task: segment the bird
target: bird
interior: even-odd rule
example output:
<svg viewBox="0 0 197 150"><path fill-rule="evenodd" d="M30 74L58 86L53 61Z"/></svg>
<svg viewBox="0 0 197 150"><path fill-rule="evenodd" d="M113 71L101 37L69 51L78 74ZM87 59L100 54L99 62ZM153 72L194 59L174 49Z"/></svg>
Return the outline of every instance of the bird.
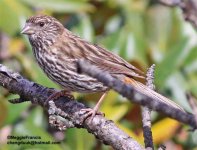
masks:
<svg viewBox="0 0 197 150"><path fill-rule="evenodd" d="M87 116L91 116L91 120L97 113L99 114L98 110L105 97L110 89L102 83L91 77L85 74L80 74L77 70L77 63L80 59L84 59L101 70L106 71L112 76L122 81L126 84L130 85L138 91L147 96L152 98L157 101L160 101L177 109L184 111L184 109L180 106L171 100L156 92L139 81L144 78L144 74L141 70L129 63L125 60L116 54L98 45L90 43L90 42L78 36L70 31L61 23L55 18L51 16L40 14L29 17L27 20L24 27L20 33L27 35L35 57L37 62L46 75L53 81L63 87L63 92L60 92L59 95L70 94L73 92L84 93L100 93L101 91L102 95L93 109L89 108L82 109L87 113ZM50 97L52 98L57 97L58 93L56 93Z"/></svg>

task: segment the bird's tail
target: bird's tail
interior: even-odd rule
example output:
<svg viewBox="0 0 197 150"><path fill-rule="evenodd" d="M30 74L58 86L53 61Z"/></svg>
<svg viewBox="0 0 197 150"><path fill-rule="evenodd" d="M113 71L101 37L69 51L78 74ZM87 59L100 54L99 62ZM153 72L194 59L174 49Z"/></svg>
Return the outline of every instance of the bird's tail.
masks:
<svg viewBox="0 0 197 150"><path fill-rule="evenodd" d="M143 94L155 100L160 101L168 105L180 110L185 112L185 110L180 106L171 100L167 98L152 90L145 85L139 82L134 80L135 79L127 78L125 79L125 83L130 84L138 91Z"/></svg>

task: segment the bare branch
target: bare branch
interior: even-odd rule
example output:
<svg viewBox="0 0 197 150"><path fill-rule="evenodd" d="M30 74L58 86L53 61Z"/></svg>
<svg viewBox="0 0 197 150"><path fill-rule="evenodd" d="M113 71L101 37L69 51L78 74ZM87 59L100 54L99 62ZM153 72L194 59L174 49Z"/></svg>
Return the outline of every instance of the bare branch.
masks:
<svg viewBox="0 0 197 150"><path fill-rule="evenodd" d="M142 118L143 130L143 134L144 138L145 148L148 148L153 150L154 148L153 140L152 136L151 125L151 108L150 110L147 106L143 106L145 107L142 107ZM154 83L154 71L155 65L153 64L148 70L146 76L146 84L150 89L154 90L155 88L153 81Z"/></svg>
<svg viewBox="0 0 197 150"><path fill-rule="evenodd" d="M110 145L117 150L123 150L134 149L139 150L143 149L141 145L130 137L125 133L118 128L113 122L107 119L100 115L95 116L91 123L87 120L83 122L83 114L79 111L85 107L84 105L67 97L61 97L54 102L57 108L63 110L65 114L61 114L67 122L65 124L64 120L53 118L51 118L51 121L56 121L64 127L64 124L67 128L69 127L84 128L86 129L104 143ZM20 95L20 99L13 101L18 103L20 102L24 102L24 100L30 100L33 104L37 104L42 106L46 109L52 111L48 108L50 105L44 107L44 103L51 94L57 90L44 87L40 85L23 78L22 76L9 70L9 69L4 66L0 64L0 85L7 89L12 93ZM59 116L57 114L55 117Z"/></svg>
<svg viewBox="0 0 197 150"><path fill-rule="evenodd" d="M188 20L197 30L197 1L195 0L159 0L160 3L164 5L172 7L177 6L181 9L182 9L184 18L187 22Z"/></svg>
<svg viewBox="0 0 197 150"><path fill-rule="evenodd" d="M191 93L187 93L187 99L194 113L195 117L196 124L197 126L197 105L196 100L192 95Z"/></svg>
<svg viewBox="0 0 197 150"><path fill-rule="evenodd" d="M150 97L147 96L142 93L141 93L136 90L130 85L126 84L123 82L111 76L108 72L104 71L102 71L96 67L90 64L83 60L81 60L78 62L78 66L81 72L84 73L88 74L90 76L95 78L102 83L107 86L121 94L123 96L127 98L131 101L147 107L158 112L163 113L167 116L171 118L175 119L183 123L187 124L196 129L197 127L196 123L195 122L195 118L193 114L190 114L186 112L184 112L180 110L170 106L160 101L156 101Z"/></svg>

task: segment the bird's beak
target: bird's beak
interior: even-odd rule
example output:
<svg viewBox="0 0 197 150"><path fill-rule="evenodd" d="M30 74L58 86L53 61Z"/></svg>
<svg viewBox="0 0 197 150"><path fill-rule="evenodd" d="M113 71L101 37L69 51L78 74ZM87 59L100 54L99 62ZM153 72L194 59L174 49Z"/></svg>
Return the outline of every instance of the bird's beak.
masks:
<svg viewBox="0 0 197 150"><path fill-rule="evenodd" d="M27 23L22 30L21 32L22 34L26 34L29 35L34 34L34 32L33 28L31 28Z"/></svg>

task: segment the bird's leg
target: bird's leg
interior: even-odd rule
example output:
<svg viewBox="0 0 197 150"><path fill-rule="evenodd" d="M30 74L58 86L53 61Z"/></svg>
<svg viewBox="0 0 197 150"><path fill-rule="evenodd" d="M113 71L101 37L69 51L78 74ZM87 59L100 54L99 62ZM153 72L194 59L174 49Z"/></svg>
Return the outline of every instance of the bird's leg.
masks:
<svg viewBox="0 0 197 150"><path fill-rule="evenodd" d="M73 95L71 95L71 93L69 91L65 90L60 90L62 91L55 92L50 95L47 99L44 104L46 107L48 105L49 101L54 101L63 96L67 97L71 99L74 99Z"/></svg>
<svg viewBox="0 0 197 150"><path fill-rule="evenodd" d="M91 122L96 114L103 115L103 113L99 112L98 111L100 107L100 106L108 92L104 92L106 93L103 93L99 100L93 109L89 108L81 109L81 111L85 111L86 114L85 115L84 120L88 118L90 116L91 116L90 120Z"/></svg>

